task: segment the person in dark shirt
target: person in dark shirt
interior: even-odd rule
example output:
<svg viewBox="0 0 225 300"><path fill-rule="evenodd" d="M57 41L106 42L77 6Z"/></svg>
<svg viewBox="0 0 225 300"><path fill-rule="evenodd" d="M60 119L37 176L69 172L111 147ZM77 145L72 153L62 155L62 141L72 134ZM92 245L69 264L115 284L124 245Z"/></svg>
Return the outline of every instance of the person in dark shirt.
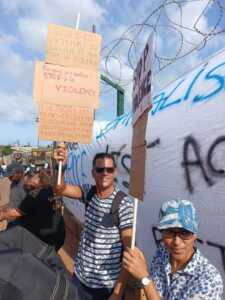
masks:
<svg viewBox="0 0 225 300"><path fill-rule="evenodd" d="M20 204L17 208L9 207L3 207L0 211L0 220L17 220L17 224L24 227L39 238L48 244L54 246L57 251L63 244L65 236L65 231L63 218L58 212L53 209L53 192L52 188L49 183L49 178L45 172L42 171L37 174L26 179L24 187L26 191L26 195Z"/></svg>
<svg viewBox="0 0 225 300"><path fill-rule="evenodd" d="M8 177L11 182L10 188L9 201L9 206L12 208L18 208L18 207L26 196L26 192L24 188L24 169L22 165L16 162L13 162L7 166L5 176Z"/></svg>

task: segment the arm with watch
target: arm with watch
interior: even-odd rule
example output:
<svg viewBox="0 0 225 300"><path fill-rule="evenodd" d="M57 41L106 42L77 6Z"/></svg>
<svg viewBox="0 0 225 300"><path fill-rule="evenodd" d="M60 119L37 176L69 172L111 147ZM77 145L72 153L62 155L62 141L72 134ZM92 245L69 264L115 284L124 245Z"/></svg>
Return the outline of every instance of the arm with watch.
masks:
<svg viewBox="0 0 225 300"><path fill-rule="evenodd" d="M145 294L147 300L159 300L161 299L156 289L153 281L149 273L147 264L144 256L142 252L137 248L136 247L133 251L129 248L124 251L123 260L123 265L126 270L136 279L140 281L141 285L144 290Z"/></svg>

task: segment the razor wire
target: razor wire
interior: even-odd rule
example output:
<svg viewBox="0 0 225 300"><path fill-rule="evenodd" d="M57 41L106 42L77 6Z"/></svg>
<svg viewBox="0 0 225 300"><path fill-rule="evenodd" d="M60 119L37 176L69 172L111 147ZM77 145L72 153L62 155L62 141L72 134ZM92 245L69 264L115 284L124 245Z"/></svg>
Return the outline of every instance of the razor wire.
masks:
<svg viewBox="0 0 225 300"><path fill-rule="evenodd" d="M225 7L224 0L163 0L161 4L156 7L141 23L130 26L124 32L118 39L111 41L102 48L102 72L112 80L121 86L126 89L131 84L133 72L143 49L148 36L152 30L155 36L155 45L153 53L153 63L152 68L155 76L175 63L180 62L184 59L190 57L193 53L207 48L209 42L225 32ZM192 5L194 10L194 4L204 4L198 15L189 27L185 22L184 17L187 9ZM206 31L203 25L210 12L213 12L213 17ZM114 65L118 64L116 68L117 72L111 70ZM165 51L162 51L162 42L165 43ZM111 89L105 87L103 94ZM171 14L171 11L176 12L175 14ZM122 76L124 72L127 76ZM176 15L178 20L173 16Z"/></svg>

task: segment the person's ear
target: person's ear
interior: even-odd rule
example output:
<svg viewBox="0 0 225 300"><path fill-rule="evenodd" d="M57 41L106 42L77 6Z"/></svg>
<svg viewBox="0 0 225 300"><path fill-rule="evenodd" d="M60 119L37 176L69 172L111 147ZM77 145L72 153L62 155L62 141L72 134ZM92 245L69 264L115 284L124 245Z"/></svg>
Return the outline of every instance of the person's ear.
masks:
<svg viewBox="0 0 225 300"><path fill-rule="evenodd" d="M92 177L94 177L94 170L93 167L91 173L92 171Z"/></svg>
<svg viewBox="0 0 225 300"><path fill-rule="evenodd" d="M198 238L196 234L194 234L193 237L194 242L196 242Z"/></svg>

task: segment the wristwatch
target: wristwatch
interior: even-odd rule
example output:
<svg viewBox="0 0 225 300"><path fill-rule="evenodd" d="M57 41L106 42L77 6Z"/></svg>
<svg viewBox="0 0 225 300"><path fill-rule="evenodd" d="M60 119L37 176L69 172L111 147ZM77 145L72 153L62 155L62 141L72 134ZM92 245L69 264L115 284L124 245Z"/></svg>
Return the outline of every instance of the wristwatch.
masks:
<svg viewBox="0 0 225 300"><path fill-rule="evenodd" d="M141 284L143 288L144 287L148 285L149 285L152 280L150 276L145 276L147 277L143 277L141 280Z"/></svg>

